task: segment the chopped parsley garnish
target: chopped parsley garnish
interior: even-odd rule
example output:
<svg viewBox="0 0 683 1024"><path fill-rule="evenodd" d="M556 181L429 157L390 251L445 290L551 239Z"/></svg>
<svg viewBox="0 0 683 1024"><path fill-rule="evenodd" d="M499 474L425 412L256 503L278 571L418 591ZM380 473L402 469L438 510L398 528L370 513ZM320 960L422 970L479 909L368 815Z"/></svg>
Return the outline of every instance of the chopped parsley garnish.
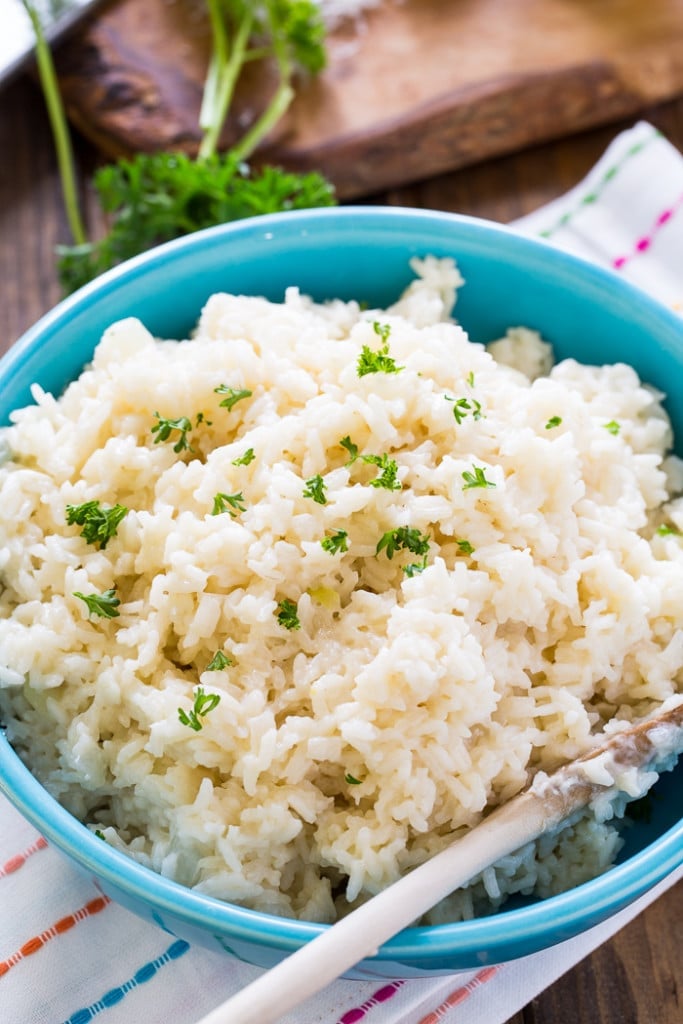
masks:
<svg viewBox="0 0 683 1024"><path fill-rule="evenodd" d="M334 531L331 535L327 535L321 542L322 548L331 554L348 551L348 536L347 531L340 529Z"/></svg>
<svg viewBox="0 0 683 1024"><path fill-rule="evenodd" d="M472 555L475 550L471 543L467 539L456 540L457 546L461 552L468 555Z"/></svg>
<svg viewBox="0 0 683 1024"><path fill-rule="evenodd" d="M92 500L79 505L66 505L66 521L68 525L78 525L83 527L80 535L89 543L98 545L100 550L106 548L108 541L116 535L118 526L129 511L126 507L118 504L109 508L103 508L98 500Z"/></svg>
<svg viewBox="0 0 683 1024"><path fill-rule="evenodd" d="M206 667L206 671L220 671L225 669L234 664L234 660L219 649Z"/></svg>
<svg viewBox="0 0 683 1024"><path fill-rule="evenodd" d="M106 842L106 838L104 834L101 830L95 828L94 832L95 836L100 839Z"/></svg>
<svg viewBox="0 0 683 1024"><path fill-rule="evenodd" d="M474 472L463 471L461 475L465 482L463 486L463 490L473 488L491 488L497 485L493 482L488 480L485 475L485 470L481 467L473 466Z"/></svg>
<svg viewBox="0 0 683 1024"><path fill-rule="evenodd" d="M317 503L323 505L327 504L327 500L325 493L326 486L322 478L319 474L312 477L306 481L306 485L303 492L303 497L311 498Z"/></svg>
<svg viewBox="0 0 683 1024"><path fill-rule="evenodd" d="M231 517L235 518L238 512L242 512L246 510L243 494L239 492L235 494L229 494L222 492L218 492L214 497L213 502L212 515L217 515L228 512Z"/></svg>
<svg viewBox="0 0 683 1024"><path fill-rule="evenodd" d="M195 424L197 427L204 422L207 426L211 426L213 421L209 420L203 412L199 412L196 416Z"/></svg>
<svg viewBox="0 0 683 1024"><path fill-rule="evenodd" d="M378 321L373 321L373 330L380 338L383 344L387 342L391 332L391 327L387 324L382 324Z"/></svg>
<svg viewBox="0 0 683 1024"><path fill-rule="evenodd" d="M619 434L620 430L620 425L616 420L612 420L604 425L605 429L611 434L615 436Z"/></svg>
<svg viewBox="0 0 683 1024"><path fill-rule="evenodd" d="M73 592L73 596L75 596L84 602L88 608L89 616L95 615L108 619L119 617L120 613L117 609L121 602L116 596L114 588L107 590L101 594L95 594L85 595L80 592Z"/></svg>
<svg viewBox="0 0 683 1024"><path fill-rule="evenodd" d="M545 425L545 429L549 430L561 425L562 421L562 417L555 415L548 419Z"/></svg>
<svg viewBox="0 0 683 1024"><path fill-rule="evenodd" d="M239 466L249 466L253 460L254 462L255 456L254 449L250 447L244 452L242 456L232 460L232 465Z"/></svg>
<svg viewBox="0 0 683 1024"><path fill-rule="evenodd" d="M279 624L290 631L301 629L301 624L297 612L297 604L286 597L278 603L276 616Z"/></svg>
<svg viewBox="0 0 683 1024"><path fill-rule="evenodd" d="M352 442L349 435L347 435L339 441L340 446L346 449L350 457L346 465L352 464L358 458L359 452L358 446Z"/></svg>
<svg viewBox="0 0 683 1024"><path fill-rule="evenodd" d="M662 524L656 528L656 534L660 536L681 536L681 531L676 527L672 525Z"/></svg>
<svg viewBox="0 0 683 1024"><path fill-rule="evenodd" d="M223 384L213 389L215 393L228 396L219 403L220 407L224 407L229 411L240 401L249 397L252 395L252 391L248 389L239 389Z"/></svg>
<svg viewBox="0 0 683 1024"><path fill-rule="evenodd" d="M178 716L181 723L197 732L203 728L203 723L201 719L211 712L219 703L221 698L219 694L213 693L205 693L202 687L198 685L194 692L194 702L193 707L187 714L182 708L178 708Z"/></svg>
<svg viewBox="0 0 683 1024"><path fill-rule="evenodd" d="M453 415L458 426L470 412L475 421L482 418L481 407L481 403L474 399L460 398L455 398L445 395L446 400L453 403Z"/></svg>
<svg viewBox="0 0 683 1024"><path fill-rule="evenodd" d="M361 377L373 373L382 373L391 374L400 372L404 367L397 366L393 357L389 356L389 344L388 340L391 329L389 325L383 325L376 321L372 324L374 331L381 338L382 344L378 351L373 351L368 345L363 345L357 364L357 375Z"/></svg>
<svg viewBox="0 0 683 1024"><path fill-rule="evenodd" d="M170 439L172 432L177 431L180 435L173 447L173 449L177 454L184 450L192 451L187 436L193 427L190 420L187 416L182 416L175 419L161 417L159 413L155 411L153 415L159 422L151 428L151 432L158 435L155 437L154 444L164 442Z"/></svg>
<svg viewBox="0 0 683 1024"><path fill-rule="evenodd" d="M384 550L388 558L392 559L396 551L406 549L417 555L426 555L429 550L429 538L427 534L423 534L416 528L403 526L386 532L380 539L376 546L376 554L380 554Z"/></svg>
<svg viewBox="0 0 683 1024"><path fill-rule="evenodd" d="M467 378L467 382L471 388L475 386L475 376L473 371L470 371Z"/></svg>
<svg viewBox="0 0 683 1024"><path fill-rule="evenodd" d="M361 456L361 460L365 463L375 465L380 469L380 475L370 482L370 486L391 490L402 490L402 484L397 478L398 465L395 461L389 457L388 452L381 455L375 455L371 454Z"/></svg>
<svg viewBox="0 0 683 1024"><path fill-rule="evenodd" d="M425 555L420 563L411 563L403 567L403 572L407 577L411 578L423 572L427 566L427 555Z"/></svg>
<svg viewBox="0 0 683 1024"><path fill-rule="evenodd" d="M345 781L348 785L360 785L362 780L359 780L349 773L346 773L344 777Z"/></svg>

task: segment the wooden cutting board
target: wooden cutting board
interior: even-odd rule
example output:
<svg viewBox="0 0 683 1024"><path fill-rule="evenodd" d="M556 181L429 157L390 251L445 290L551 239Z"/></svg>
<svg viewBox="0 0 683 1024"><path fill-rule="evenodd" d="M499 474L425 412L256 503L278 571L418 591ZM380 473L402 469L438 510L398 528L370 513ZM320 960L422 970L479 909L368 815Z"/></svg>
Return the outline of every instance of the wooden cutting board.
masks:
<svg viewBox="0 0 683 1024"><path fill-rule="evenodd" d="M328 36L329 65L320 77L300 82L295 102L258 158L299 170L319 169L335 183L340 199L358 197L474 163L479 160L628 116L683 92L683 0L467 0L386 0L357 19L337 26ZM166 148L194 152L198 140L197 119L209 47L208 29L201 0L118 0L104 6L94 20L59 50L58 66L68 109L75 124L109 155ZM234 115L223 136L225 145L241 133L263 104L272 85L271 69L253 64L239 92Z"/></svg>

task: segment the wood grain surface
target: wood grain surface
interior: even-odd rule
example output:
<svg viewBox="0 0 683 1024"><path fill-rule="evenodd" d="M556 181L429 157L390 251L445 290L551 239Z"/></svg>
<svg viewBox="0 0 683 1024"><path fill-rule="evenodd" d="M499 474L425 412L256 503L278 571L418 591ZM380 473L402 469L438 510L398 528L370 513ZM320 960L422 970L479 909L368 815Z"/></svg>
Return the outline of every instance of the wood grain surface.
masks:
<svg viewBox="0 0 683 1024"><path fill-rule="evenodd" d="M55 243L69 241L51 143L40 96L32 82L24 78L0 94L0 350L4 350L59 298L53 252ZM553 984L509 1020L508 1024L680 1024L683 1019L683 882L679 884L623 930ZM631 123L623 121L610 128L596 130L422 182L418 185L373 193L363 198L374 202L441 209L508 221L539 206L572 187L596 161L615 132ZM93 236L104 228L87 181L100 156L87 141L80 139L77 148L78 167ZM672 103L647 109L643 114L683 150L683 97Z"/></svg>
<svg viewBox="0 0 683 1024"><path fill-rule="evenodd" d="M342 199L419 180L533 143L613 121L683 90L683 0L458 0L389 0L357 22L345 22L329 34L329 67L318 78L300 82L296 101L261 156L297 170L318 169L333 180ZM208 28L199 4L187 0L115 0L60 52L59 68L72 119L103 149L112 153L168 148L195 151L198 139L197 120L208 53ZM268 66L255 65L241 91L223 143L233 141L263 105L273 82Z"/></svg>

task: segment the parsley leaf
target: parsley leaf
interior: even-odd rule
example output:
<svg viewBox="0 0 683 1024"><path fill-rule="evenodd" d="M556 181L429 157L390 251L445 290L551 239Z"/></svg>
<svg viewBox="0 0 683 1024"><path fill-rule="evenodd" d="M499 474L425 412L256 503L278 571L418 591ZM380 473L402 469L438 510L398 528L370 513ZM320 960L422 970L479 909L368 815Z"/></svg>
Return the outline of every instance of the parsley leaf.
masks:
<svg viewBox="0 0 683 1024"><path fill-rule="evenodd" d="M352 442L349 435L347 435L339 441L340 446L346 449L350 457L346 465L350 465L357 460L359 453L358 445Z"/></svg>
<svg viewBox="0 0 683 1024"><path fill-rule="evenodd" d="M120 613L117 609L121 602L115 595L115 589L111 588L100 594L95 594L85 595L80 592L73 592L73 596L75 596L84 602L88 609L89 616L96 615L100 617L109 619L119 617Z"/></svg>
<svg viewBox="0 0 683 1024"><path fill-rule="evenodd" d="M472 555L475 550L471 543L465 539L460 540L456 540L457 546L461 552L468 555Z"/></svg>
<svg viewBox="0 0 683 1024"><path fill-rule="evenodd" d="M83 527L80 535L89 543L98 545L100 550L106 548L108 541L116 535L118 526L128 513L128 508L118 504L109 508L103 508L98 500L92 500L79 505L66 505L66 521L68 525L78 525Z"/></svg>
<svg viewBox="0 0 683 1024"><path fill-rule="evenodd" d="M661 524L655 531L657 535L662 536L681 536L681 531L676 527L672 525L665 524Z"/></svg>
<svg viewBox="0 0 683 1024"><path fill-rule="evenodd" d="M383 344L387 342L391 332L391 327L387 324L382 324L377 321L373 321L373 330L380 338Z"/></svg>
<svg viewBox="0 0 683 1024"><path fill-rule="evenodd" d="M391 459L387 453L380 455L364 455L360 457L364 463L376 465L381 471L379 476L370 481L370 486L396 491L401 490L403 485L397 478L398 465L395 460Z"/></svg>
<svg viewBox="0 0 683 1024"><path fill-rule="evenodd" d="M359 780L349 773L346 773L344 777L345 781L348 785L360 785L362 780Z"/></svg>
<svg viewBox="0 0 683 1024"><path fill-rule="evenodd" d="M545 429L549 430L561 425L562 421L562 417L555 415L548 419L545 425Z"/></svg>
<svg viewBox="0 0 683 1024"><path fill-rule="evenodd" d="M327 500L325 493L326 486L322 477L319 474L312 477L306 481L306 485L303 491L303 497L311 498L317 503L323 505L327 504Z"/></svg>
<svg viewBox="0 0 683 1024"><path fill-rule="evenodd" d="M218 387L214 388L214 392L218 394L225 394L229 396L219 403L221 407L225 407L229 411L240 401L253 395L250 389L243 389L235 388L221 383Z"/></svg>
<svg viewBox="0 0 683 1024"><path fill-rule="evenodd" d="M486 478L484 469L473 465L474 472L463 471L461 475L465 482L463 486L463 490L473 488L492 488L496 486L495 482L490 481Z"/></svg>
<svg viewBox="0 0 683 1024"><path fill-rule="evenodd" d="M253 460L254 462L255 456L254 449L250 447L244 452L242 456L232 460L232 465L239 466L249 466Z"/></svg>
<svg viewBox="0 0 683 1024"><path fill-rule="evenodd" d="M321 542L322 548L331 554L348 551L348 536L347 531L340 529L335 531L330 535L326 536Z"/></svg>
<svg viewBox="0 0 683 1024"><path fill-rule="evenodd" d="M217 515L228 512L231 517L235 518L238 512L242 512L246 510L242 491L235 494L229 494L222 492L218 492L214 497L213 502L212 515Z"/></svg>
<svg viewBox="0 0 683 1024"><path fill-rule="evenodd" d="M481 403L474 399L461 398L455 399L445 394L445 399L453 403L453 416L459 426L470 412L475 421L482 419Z"/></svg>
<svg viewBox="0 0 683 1024"><path fill-rule="evenodd" d="M221 698L219 694L213 693L205 693L202 687L198 685L194 692L194 702L193 707L187 714L182 708L178 708L178 717L181 724L185 725L198 732L204 727L201 719L211 712L219 703Z"/></svg>
<svg viewBox="0 0 683 1024"><path fill-rule="evenodd" d="M384 550L388 558L392 559L396 551L406 549L417 555L426 555L429 550L429 536L422 533L416 528L401 526L383 534L376 546L376 555Z"/></svg>
<svg viewBox="0 0 683 1024"><path fill-rule="evenodd" d="M100 204L110 223L109 233L96 242L57 247L59 277L64 291L70 293L113 266L158 244L214 225L273 212L335 205L333 187L318 173L297 174L270 167L250 169L229 152L198 162L179 152L163 152L152 154L140 154L100 168L94 176L94 188Z"/></svg>
<svg viewBox="0 0 683 1024"><path fill-rule="evenodd" d="M405 575L411 578L418 574L422 573L427 568L427 555L425 555L420 563L411 563L403 567L403 571Z"/></svg>
<svg viewBox="0 0 683 1024"><path fill-rule="evenodd" d="M297 612L297 604L286 597L278 603L276 616L279 624L290 631L301 629L301 624Z"/></svg>
<svg viewBox="0 0 683 1024"><path fill-rule="evenodd" d="M234 664L234 660L219 649L206 667L206 671L221 671Z"/></svg>
<svg viewBox="0 0 683 1024"><path fill-rule="evenodd" d="M367 345L363 345L357 363L357 376L361 377L373 373L379 373L392 374L400 372L404 367L396 365L394 358L389 355L389 344L388 340L391 330L389 325L382 325L375 321L373 327L375 333L379 335L382 341L382 345L378 351L374 351Z"/></svg>
<svg viewBox="0 0 683 1024"><path fill-rule="evenodd" d="M180 437L173 446L173 449L177 454L184 450L192 451L187 436L193 427L190 420L187 416L182 416L175 419L161 417L158 412L154 411L153 415L159 422L151 428L151 433L157 434L154 440L155 444L169 440L173 431L179 431Z"/></svg>
<svg viewBox="0 0 683 1024"><path fill-rule="evenodd" d="M604 425L605 429L611 434L615 436L619 434L621 428L619 422L612 420Z"/></svg>

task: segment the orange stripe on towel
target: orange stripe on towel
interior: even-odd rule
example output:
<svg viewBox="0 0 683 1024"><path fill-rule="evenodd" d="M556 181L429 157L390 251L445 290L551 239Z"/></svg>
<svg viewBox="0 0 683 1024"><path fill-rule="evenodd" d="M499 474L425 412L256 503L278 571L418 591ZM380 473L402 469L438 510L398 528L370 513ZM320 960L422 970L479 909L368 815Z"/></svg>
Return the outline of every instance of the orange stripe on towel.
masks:
<svg viewBox="0 0 683 1024"><path fill-rule="evenodd" d="M14 967L24 959L34 954L50 941L64 934L80 922L102 911L111 902L107 896L98 896L71 914L60 919L43 932L30 938L15 952L6 959L0 962L0 977L6 974Z"/></svg>
<svg viewBox="0 0 683 1024"><path fill-rule="evenodd" d="M436 1009L420 1020L418 1024L439 1024L449 1010L462 1003L470 997L475 990L493 978L498 972L498 967L490 967L481 971L465 985L454 990Z"/></svg>
<svg viewBox="0 0 683 1024"><path fill-rule="evenodd" d="M4 878L20 869L32 855L47 847L47 842L41 835L35 842L22 852L12 857L0 866L0 879Z"/></svg>

